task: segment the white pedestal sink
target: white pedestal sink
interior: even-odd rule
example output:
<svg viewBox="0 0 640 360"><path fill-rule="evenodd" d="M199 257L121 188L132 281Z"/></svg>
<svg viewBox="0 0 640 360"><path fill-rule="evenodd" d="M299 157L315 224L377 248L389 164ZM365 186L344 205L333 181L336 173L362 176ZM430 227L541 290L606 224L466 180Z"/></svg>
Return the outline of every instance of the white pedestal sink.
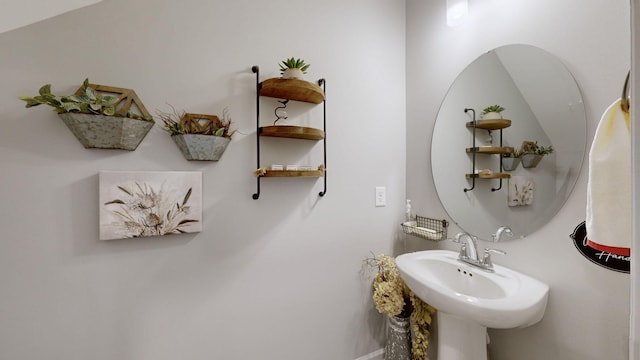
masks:
<svg viewBox="0 0 640 360"><path fill-rule="evenodd" d="M438 330L438 360L487 360L486 345L487 328L497 328L504 329L530 326L541 320L545 311L549 289L547 285L533 278L513 270L494 264L494 272L489 272L458 260L458 253L446 250L431 250L404 254L397 257L396 262L402 278L410 289L421 299L437 309Z"/></svg>

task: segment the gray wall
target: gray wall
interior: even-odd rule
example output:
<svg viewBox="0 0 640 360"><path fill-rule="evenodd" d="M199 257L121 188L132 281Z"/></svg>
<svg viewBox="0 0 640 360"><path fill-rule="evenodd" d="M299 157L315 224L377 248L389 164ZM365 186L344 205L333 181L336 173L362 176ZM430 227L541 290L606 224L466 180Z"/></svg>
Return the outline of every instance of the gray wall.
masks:
<svg viewBox="0 0 640 360"><path fill-rule="evenodd" d="M382 320L371 304L370 279L360 273L363 259L374 253L392 253L404 209L405 181L405 2L393 0L322 1L242 0L129 1L106 0L101 3L0 35L0 120L1 201L3 208L0 220L0 359L138 360L187 359L355 359L382 348ZM150 112L168 109L167 104L196 113L219 114L228 106L237 132L219 163L187 163L167 134L157 124L135 152L85 150L50 108L25 109L17 96L35 94L41 85L51 83L55 92L73 92L86 76L96 83L135 89ZM260 200L250 198L255 190L255 75L249 70L254 63L262 68L262 79L279 76L277 62L289 56L302 57L312 64L307 79L327 79L328 194L320 200L321 179L264 179ZM99 170L187 170L203 172L204 230L198 234L112 241L98 241L98 176ZM322 147L308 142L266 139L265 156L315 164L322 162ZM289 112L293 120L318 127L322 108L296 104ZM374 187L387 186L387 207L374 207ZM263 125L271 123L275 99L262 100Z"/></svg>
<svg viewBox="0 0 640 360"><path fill-rule="evenodd" d="M620 0L605 2L599 0L550 2L529 0L509 2L495 0L469 1L469 21L458 27L450 28L445 25L445 1L431 2L417 0L407 0L407 194L418 214L439 218L448 218L438 200L430 172L430 155L431 135L439 105L453 80L470 63L481 54L493 48L512 43L531 44L556 55L574 75L582 91L587 113L589 146L601 114L620 95L625 77L630 65L630 47L629 2ZM627 359L629 307L629 275L610 271L591 263L578 253L568 236L579 222L584 220L586 201L586 166L583 166L577 185L571 197L556 218L526 239L495 245L509 253L495 261L533 276L549 284L551 291L545 318L539 324L523 329L491 331L491 360L530 360L551 359L576 360ZM448 243L434 244L407 238L407 250L456 247ZM458 230L453 228L450 235Z"/></svg>

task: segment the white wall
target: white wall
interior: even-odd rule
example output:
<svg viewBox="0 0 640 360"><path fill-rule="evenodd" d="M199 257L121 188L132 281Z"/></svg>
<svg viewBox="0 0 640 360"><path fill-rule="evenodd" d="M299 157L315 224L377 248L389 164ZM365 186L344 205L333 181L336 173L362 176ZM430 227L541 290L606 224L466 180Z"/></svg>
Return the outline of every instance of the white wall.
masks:
<svg viewBox="0 0 640 360"><path fill-rule="evenodd" d="M495 0L471 1L467 23L455 28L445 27L445 1L430 2L419 0L407 0L407 194L418 214L439 218L448 218L437 197L430 172L430 155L431 135L439 105L453 80L472 61L487 50L510 43L531 44L556 55L574 75L582 91L587 113L589 145L601 115L610 103L620 95L625 77L630 65L629 1L572 0L557 2L527 0L507 2ZM586 201L586 167L584 165L576 187L565 206L553 220L525 240L503 243L495 246L507 251L508 255L493 260L497 263L506 265L538 278L551 286L551 292L545 317L539 324L523 329L490 331L492 341L490 347L492 360L531 360L550 359L577 360L628 359L629 275L606 270L588 261L575 248L568 236L579 222L584 220ZM432 244L410 239L407 245L408 250L440 247L456 249L451 243Z"/></svg>
<svg viewBox="0 0 640 360"><path fill-rule="evenodd" d="M0 35L0 116L3 125L0 134L0 200L3 206L0 222L0 359L138 360L187 359L355 359L382 348L382 320L370 301L370 280L360 274L362 260L374 253L393 252L403 210L405 187L405 4L396 0L315 1L251 0L189 0L174 2L110 0ZM55 92L73 92L86 76L97 83L135 89L150 112L167 109L167 103L190 112L220 114L227 105L238 132L219 163L187 163L167 134L156 126L135 152L84 149L50 108L25 109L18 95L33 95L42 84L51 83ZM308 79L327 79L328 194L320 200L321 179L264 179L260 200L250 198L255 190L255 77L250 66L259 64L264 78L277 76L277 62L293 55L311 62ZM204 231L199 234L98 242L98 170L192 170L204 172ZM297 151L300 159L317 159L322 147L291 140L290 145L268 142L284 156ZM387 207L374 207L374 186L387 186ZM275 100L264 99L261 110L269 124ZM316 121L321 114L315 107L310 116L300 115L302 121Z"/></svg>

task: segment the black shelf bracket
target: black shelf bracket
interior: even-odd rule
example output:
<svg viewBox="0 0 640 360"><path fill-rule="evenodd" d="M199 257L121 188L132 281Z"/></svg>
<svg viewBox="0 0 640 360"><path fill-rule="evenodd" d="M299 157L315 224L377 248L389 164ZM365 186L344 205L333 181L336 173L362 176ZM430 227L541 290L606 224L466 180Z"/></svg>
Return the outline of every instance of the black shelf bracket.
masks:
<svg viewBox="0 0 640 360"><path fill-rule="evenodd" d="M466 192L474 190L475 186L476 176L475 171L476 153L474 150L472 153L472 163L471 172L472 186L469 188L464 188L463 190L466 194ZM476 128L477 124L476 115L475 109L471 108L465 108L463 112L468 113L470 110L473 114L473 148L476 148Z"/></svg>
<svg viewBox="0 0 640 360"><path fill-rule="evenodd" d="M259 68L256 64L252 68L252 72L256 74L256 140L257 164L256 169L260 168L260 132L259 122L260 116L260 97ZM256 173L256 192L251 196L255 200L259 199L260 194L260 184L261 176Z"/></svg>
<svg viewBox="0 0 640 360"><path fill-rule="evenodd" d="M327 189L327 144L326 139L327 135L326 126L326 79L322 78L318 80L318 85L322 87L324 92L323 109L323 129L324 133L323 144L324 150L323 148L324 168L325 166L323 179L324 181L324 187L323 191L319 192L318 196L322 197L326 195Z"/></svg>
<svg viewBox="0 0 640 360"><path fill-rule="evenodd" d="M502 178L500 178L499 181L499 186L496 188L491 188L492 193L493 192L498 191L502 189ZM502 173L503 169L502 163L501 158L502 160L502 154L500 154L498 158L499 164L500 173ZM503 129L500 129L500 147L504 146L503 145L503 132L502 134Z"/></svg>

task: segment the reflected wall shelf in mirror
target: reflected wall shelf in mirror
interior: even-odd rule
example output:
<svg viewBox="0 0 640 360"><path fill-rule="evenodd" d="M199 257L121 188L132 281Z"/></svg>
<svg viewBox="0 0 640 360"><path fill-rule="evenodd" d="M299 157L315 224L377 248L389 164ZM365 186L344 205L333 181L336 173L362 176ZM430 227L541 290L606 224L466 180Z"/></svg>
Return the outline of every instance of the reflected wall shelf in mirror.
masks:
<svg viewBox="0 0 640 360"><path fill-rule="evenodd" d="M272 78L259 82L259 66L253 66L252 70L256 75L256 124L257 168L256 172L257 190L251 197L257 200L260 195L260 182L262 177L324 177L324 188L318 195L322 197L326 194L327 189L326 162L326 113L325 90L325 79L320 79L317 84L302 80L293 79ZM269 137L295 139L315 141L323 141L323 163L315 169L278 170L268 169L262 166L260 157L261 145L260 137ZM291 100L315 104L323 103L323 129L300 126L282 125L260 126L260 96L284 99L281 103L285 106L287 102Z"/></svg>
<svg viewBox="0 0 640 360"><path fill-rule="evenodd" d="M478 146L476 147L470 148L466 148L466 153L470 153L474 152L480 154L508 154L513 152L515 148L511 147L506 147L484 146Z"/></svg>
<svg viewBox="0 0 640 360"><path fill-rule="evenodd" d="M502 179L509 179L511 175L503 172L501 157L498 157L499 168L498 172L491 171L487 173L483 171L478 172L476 169L476 154L501 155L513 152L513 147L507 147L503 146L503 129L511 126L511 120L504 119L476 120L476 114L474 109L470 108L464 108L465 113L471 112L473 117L473 121L467 122L466 127L472 129L473 133L472 147L466 148L466 152L471 154L472 162L471 173L465 174L466 178L472 180L471 187L463 189L465 193L475 189L475 179L499 179L499 186L496 188L491 188L492 193L502 189ZM477 146L476 142L477 138L477 130L487 130L489 132L499 130L499 142L500 146Z"/></svg>

